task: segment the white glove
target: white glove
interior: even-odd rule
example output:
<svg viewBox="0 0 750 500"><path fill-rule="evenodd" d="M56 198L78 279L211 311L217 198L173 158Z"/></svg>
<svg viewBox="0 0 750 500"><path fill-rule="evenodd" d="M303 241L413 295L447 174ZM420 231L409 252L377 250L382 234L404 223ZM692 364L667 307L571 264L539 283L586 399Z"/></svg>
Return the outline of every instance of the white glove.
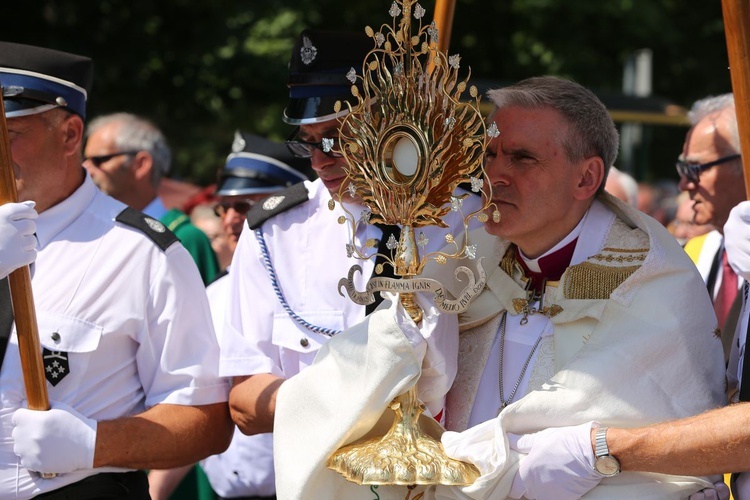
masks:
<svg viewBox="0 0 750 500"><path fill-rule="evenodd" d="M16 269L34 262L36 255L36 237L35 239L37 213L34 209L35 202L30 201L19 203L7 203L0 206L0 279L4 278Z"/></svg>
<svg viewBox="0 0 750 500"><path fill-rule="evenodd" d="M97 426L97 422L83 416L65 404L54 402L50 411L38 411L21 408L15 411L12 417L13 429L12 433L14 453L19 456L22 466L29 470L44 473L64 473L82 469L93 469Z"/></svg>
<svg viewBox="0 0 750 500"><path fill-rule="evenodd" d="M591 444L591 432L593 421L578 426L547 429L539 432L520 436L508 434L511 449L528 455L521 459L519 468L513 482L510 494L510 498L546 499L553 498L557 500L578 499L598 484L604 476L594 470L594 455Z"/></svg>
<svg viewBox="0 0 750 500"><path fill-rule="evenodd" d="M444 408L446 395L453 383L457 372L458 334L457 315L439 312L430 295L415 293L417 303L423 311L423 318L418 327L413 321L400 303L398 295L388 293L386 298L397 303L395 309L399 326L415 349L415 355L422 359L422 370L418 384L418 396L425 404L432 416L438 415Z"/></svg>
<svg viewBox="0 0 750 500"><path fill-rule="evenodd" d="M714 483L713 488L708 488L695 493L690 496L688 500L729 500L730 496L730 491L728 486L724 482L722 475L711 476L710 480Z"/></svg>
<svg viewBox="0 0 750 500"><path fill-rule="evenodd" d="M724 243L729 263L738 275L742 276L745 280L750 280L750 201L743 201L734 207L731 211L727 221L724 226Z"/></svg>

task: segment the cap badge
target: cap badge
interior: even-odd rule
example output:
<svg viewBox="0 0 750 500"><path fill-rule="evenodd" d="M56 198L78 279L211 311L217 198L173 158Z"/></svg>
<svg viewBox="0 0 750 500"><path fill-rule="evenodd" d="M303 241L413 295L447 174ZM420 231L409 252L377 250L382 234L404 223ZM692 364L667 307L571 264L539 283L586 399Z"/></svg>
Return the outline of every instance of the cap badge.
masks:
<svg viewBox="0 0 750 500"><path fill-rule="evenodd" d="M232 153L238 153L244 151L246 146L246 142L240 133L236 133L234 139L232 146Z"/></svg>
<svg viewBox="0 0 750 500"><path fill-rule="evenodd" d="M165 232L166 229L164 225L160 222L154 219L149 217L145 217L145 220L147 224L150 228L156 232L161 233Z"/></svg>
<svg viewBox="0 0 750 500"><path fill-rule="evenodd" d="M307 65L311 64L315 59L317 55L317 47L313 46L311 40L307 36L303 36L303 45L300 51L301 59L304 64Z"/></svg>
<svg viewBox="0 0 750 500"><path fill-rule="evenodd" d="M262 209L269 211L274 209L280 205L284 200L286 196L281 195L277 196L272 196L265 200L262 205Z"/></svg>

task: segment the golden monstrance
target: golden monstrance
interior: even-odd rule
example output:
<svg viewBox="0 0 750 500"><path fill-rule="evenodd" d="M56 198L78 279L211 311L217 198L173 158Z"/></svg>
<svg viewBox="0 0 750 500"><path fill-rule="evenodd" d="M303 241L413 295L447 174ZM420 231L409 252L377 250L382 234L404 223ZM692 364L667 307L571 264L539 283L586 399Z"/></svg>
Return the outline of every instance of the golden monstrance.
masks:
<svg viewBox="0 0 750 500"><path fill-rule="evenodd" d="M339 129L342 152L346 160L349 183L342 184L351 196L361 200L365 208L362 214L352 214L342 205L346 215L339 218L339 224L350 224L352 236L360 224L400 225L402 234L398 240L391 235L386 245L391 255L381 255L386 264L378 264L364 291L357 291L352 280L355 273L363 271L360 265L352 266L348 277L340 279L339 290L345 289L352 300L360 304L373 303L376 290L398 292L403 305L415 322L421 321L423 313L414 300L415 292L432 292L437 309L454 314L461 313L484 287L485 277L480 261L474 262L478 277L466 266L457 266L454 278L467 283L454 298L439 281L419 276L429 261L445 264L451 259L475 259L477 247L469 239L468 228L472 219L485 223L491 192L483 167L483 156L488 139L497 135L496 127L486 130L479 108L478 90L472 85L469 89L470 100L462 102L460 97L467 89L468 78L459 81L460 56L448 56L436 49L438 33L434 22L423 26L422 21L426 11L416 0L395 0L390 8L391 26L383 25L378 32L368 26L365 31L373 41L373 48L363 62L361 78L353 68L348 74L354 99ZM418 420L425 407L418 399L416 385L390 403L397 418L385 436L351 444L341 448L329 459L328 466L357 484L425 485L430 484L463 485L472 483L480 474L473 465L447 458L437 435L432 437L422 430ZM463 234L455 235L445 231L445 249L420 255L426 244L426 238L419 228L429 226L448 227L441 219L450 211L459 212L463 219ZM457 196L459 185L468 186L476 193L484 192L484 207L464 215L463 200L472 195L466 192ZM377 254L377 240L370 239L359 248L353 241L347 245L347 256L365 260ZM379 276L385 266L391 266L398 279ZM336 103L335 111L340 112L341 103ZM329 208L333 209L336 203L331 199Z"/></svg>

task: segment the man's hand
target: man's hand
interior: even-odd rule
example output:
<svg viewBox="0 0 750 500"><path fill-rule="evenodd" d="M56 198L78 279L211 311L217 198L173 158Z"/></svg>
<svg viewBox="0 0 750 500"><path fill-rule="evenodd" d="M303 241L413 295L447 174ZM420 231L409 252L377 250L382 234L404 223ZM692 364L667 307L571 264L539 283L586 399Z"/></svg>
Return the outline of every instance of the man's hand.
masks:
<svg viewBox="0 0 750 500"><path fill-rule="evenodd" d="M445 397L453 382L457 371L458 333L457 315L440 313L431 298L416 292L415 300L423 312L423 318L419 325L415 324L400 303L399 295L392 294L384 294L390 301L400 327L414 348L416 356L422 357L422 372L417 386L419 399L424 402L433 417L441 413L445 403Z"/></svg>
<svg viewBox="0 0 750 500"><path fill-rule="evenodd" d="M14 449L14 453L20 457L21 465L29 470L44 473L64 473L82 469L93 469L97 426L97 422L81 415L71 408L61 403L54 403L49 411L38 411L21 408L15 411L12 417Z"/></svg>
<svg viewBox="0 0 750 500"><path fill-rule="evenodd" d="M0 279L4 278L16 269L34 262L36 255L36 239L34 235L36 231L36 220L38 215L34 208L35 202L28 201L21 203L7 203L0 206Z"/></svg>
<svg viewBox="0 0 750 500"><path fill-rule="evenodd" d="M711 476L710 480L714 483L713 488L708 488L695 493L690 496L688 500L729 500L730 496L730 491L728 487L725 483L722 475Z"/></svg>
<svg viewBox="0 0 750 500"><path fill-rule="evenodd" d="M520 461L520 467L514 479L510 494L511 498L547 499L554 498L559 500L578 499L598 484L603 476L594 470L594 455L591 443L592 421L573 427L551 428L536 433L523 435L508 434L511 449L528 455Z"/></svg>

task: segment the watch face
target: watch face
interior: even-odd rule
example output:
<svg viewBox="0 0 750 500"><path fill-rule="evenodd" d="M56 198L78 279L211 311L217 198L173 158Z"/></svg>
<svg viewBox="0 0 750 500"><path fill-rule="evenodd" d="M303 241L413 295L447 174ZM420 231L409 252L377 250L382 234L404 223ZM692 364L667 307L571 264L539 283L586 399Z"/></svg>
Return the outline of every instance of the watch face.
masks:
<svg viewBox="0 0 750 500"><path fill-rule="evenodd" d="M609 455L605 455L596 459L595 465L595 469L600 473L606 476L612 476L618 474L620 471L620 467L619 463L613 456Z"/></svg>

